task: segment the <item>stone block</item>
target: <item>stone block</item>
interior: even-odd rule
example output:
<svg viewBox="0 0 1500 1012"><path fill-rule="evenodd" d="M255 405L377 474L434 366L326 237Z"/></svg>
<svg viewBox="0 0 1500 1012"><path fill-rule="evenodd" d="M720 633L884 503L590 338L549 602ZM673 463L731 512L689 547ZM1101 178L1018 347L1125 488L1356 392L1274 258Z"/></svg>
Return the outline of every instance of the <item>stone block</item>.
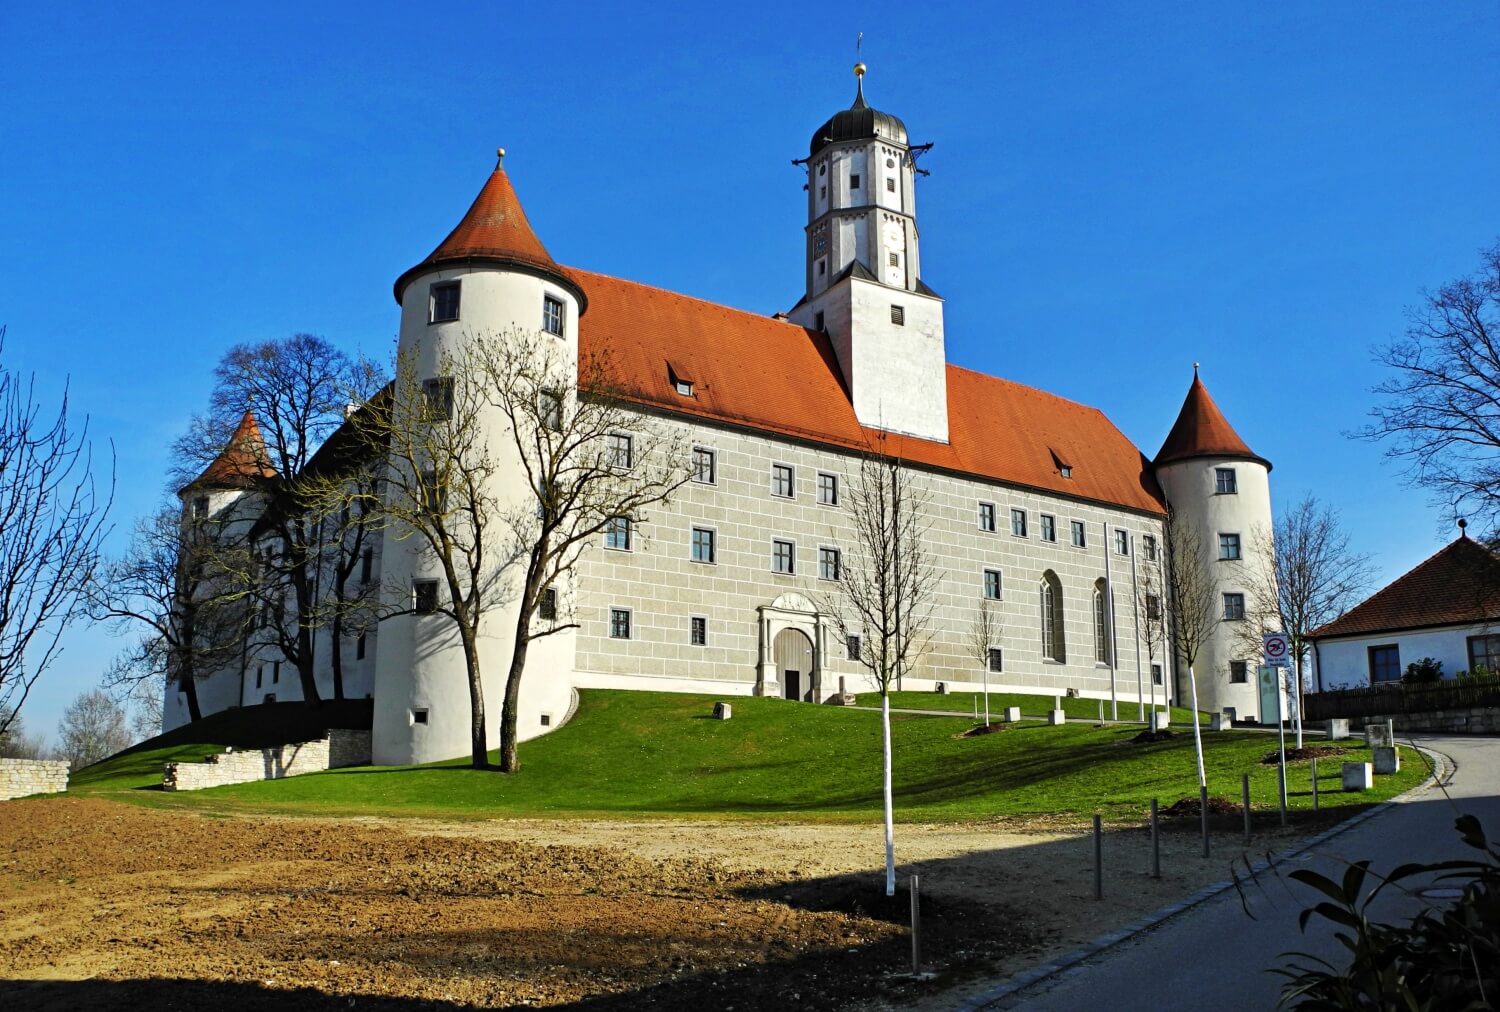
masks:
<svg viewBox="0 0 1500 1012"><path fill-rule="evenodd" d="M1342 775L1343 791L1350 792L1367 790L1373 788L1374 776L1372 763L1347 762L1342 764Z"/></svg>
<svg viewBox="0 0 1500 1012"><path fill-rule="evenodd" d="M1208 730L1213 731L1221 731L1231 728L1231 723L1226 714L1221 711L1210 714Z"/></svg>
<svg viewBox="0 0 1500 1012"><path fill-rule="evenodd" d="M1378 747L1373 750L1373 767L1376 774L1385 775L1394 774L1400 772L1400 761L1398 748L1392 747Z"/></svg>
<svg viewBox="0 0 1500 1012"><path fill-rule="evenodd" d="M1366 724L1365 729L1366 746L1372 749L1379 747L1390 747L1394 745L1393 737L1390 732L1390 726L1387 722L1379 724Z"/></svg>
<svg viewBox="0 0 1500 1012"><path fill-rule="evenodd" d="M1013 723L1021 721L1021 708L1017 706L1005 707L1003 721Z"/></svg>
<svg viewBox="0 0 1500 1012"><path fill-rule="evenodd" d="M1061 725L1067 722L1066 713L1062 708L1050 710L1047 718L1049 725Z"/></svg>
<svg viewBox="0 0 1500 1012"><path fill-rule="evenodd" d="M725 702L716 702L713 709L713 717L717 720L729 720L732 716L732 708L730 704Z"/></svg>
<svg viewBox="0 0 1500 1012"><path fill-rule="evenodd" d="M1338 740L1350 737L1349 722L1347 719L1330 719L1326 725L1326 736L1328 740Z"/></svg>
<svg viewBox="0 0 1500 1012"><path fill-rule="evenodd" d="M1166 710L1154 710L1149 715L1149 723L1151 731L1159 731L1167 729L1170 723L1170 711Z"/></svg>

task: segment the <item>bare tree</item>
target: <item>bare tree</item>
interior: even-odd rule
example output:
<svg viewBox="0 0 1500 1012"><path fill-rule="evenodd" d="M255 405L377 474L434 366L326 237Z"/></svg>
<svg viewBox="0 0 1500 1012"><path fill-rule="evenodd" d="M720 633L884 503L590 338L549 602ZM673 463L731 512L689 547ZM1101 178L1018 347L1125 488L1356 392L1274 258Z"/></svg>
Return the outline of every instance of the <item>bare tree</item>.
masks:
<svg viewBox="0 0 1500 1012"><path fill-rule="evenodd" d="M984 709L984 723L987 727L991 722L989 706L988 676L990 669L991 650L997 648L1003 634L1003 625L995 601L986 596L981 602L969 631L968 644L970 654L981 666L983 681Z"/></svg>
<svg viewBox="0 0 1500 1012"><path fill-rule="evenodd" d="M530 645L537 640L577 626L568 593L585 552L609 532L630 539L654 507L666 504L695 473L688 433L629 405L608 350L597 349L580 361L576 382L558 342L545 334L519 331L483 338L476 343L480 376L490 406L498 410L530 494L511 503L503 521L508 542L502 554L517 561L517 605L512 654L501 715L500 768L507 773L518 770L519 695Z"/></svg>
<svg viewBox="0 0 1500 1012"><path fill-rule="evenodd" d="M1285 632L1290 641L1296 684L1298 720L1298 744L1301 748L1302 672L1309 646L1307 633L1339 617L1362 598L1374 575L1368 555L1351 551L1348 534L1343 528L1337 511L1308 494L1296 505L1282 510L1271 531L1254 532L1265 550L1256 554L1272 561L1253 579L1254 608L1267 619L1262 624Z"/></svg>
<svg viewBox="0 0 1500 1012"><path fill-rule="evenodd" d="M80 612L83 591L98 560L113 490L113 473L105 489L95 483L87 417L76 430L69 420L69 398L65 391L55 414L45 413L35 389L35 379L0 367L0 708L0 733L17 717L32 686L59 655L61 634ZM4 349L5 330L0 327L0 354Z"/></svg>
<svg viewBox="0 0 1500 1012"><path fill-rule="evenodd" d="M1165 673L1169 666L1167 654L1168 634L1163 554L1158 553L1155 558L1147 558L1139 563L1136 587L1137 598L1136 605L1139 618L1140 639L1146 648L1148 665L1153 665L1159 660ZM1151 709L1156 711L1156 683L1154 673L1151 682ZM1163 684L1163 696L1167 695Z"/></svg>
<svg viewBox="0 0 1500 1012"><path fill-rule="evenodd" d="M154 737L162 732L163 716L163 698L158 685L144 681L137 684L132 688L123 704L128 708L130 733L133 740L141 741Z"/></svg>
<svg viewBox="0 0 1500 1012"><path fill-rule="evenodd" d="M379 469L362 460L357 464L341 460L331 471L331 478L348 491L347 499L335 509L322 512L317 581L319 588L310 618L315 628L328 630L333 695L336 700L345 698L344 656L346 641L363 636L375 628L380 614L379 583L373 578L373 551L381 532L375 504L378 493ZM323 498L317 489L323 478L303 473L304 501Z"/></svg>
<svg viewBox="0 0 1500 1012"><path fill-rule="evenodd" d="M246 474L235 476L244 486L260 493L266 506L260 523L246 535L256 543L236 548L259 548L257 570L245 573L246 584L255 587L262 613L271 619L266 631L272 645L297 670L304 700L313 704L321 699L315 676L315 631L326 615L318 610L319 582L323 572L324 522L303 486L304 471L323 442L344 423L348 405L363 402L383 385L381 372L366 361L353 359L318 336L298 334L286 339L239 345L229 350L215 369L216 383L207 413L194 419L190 432L176 443L179 476L186 482L217 460L247 410L256 418L266 445L265 459L246 458Z"/></svg>
<svg viewBox="0 0 1500 1012"><path fill-rule="evenodd" d="M874 678L882 699L883 783L886 859L886 894L895 895L893 828L892 761L888 692L914 667L928 646L936 575L926 544L930 493L900 459L887 452L883 434L861 459L858 476L846 495L853 536L837 592L823 597L823 610L828 612L839 635L847 642L850 636L860 636L860 662Z"/></svg>
<svg viewBox="0 0 1500 1012"><path fill-rule="evenodd" d="M0 727L5 727L0 732L0 758L41 759L48 757L48 751L42 736L28 734L23 724L22 718L9 712L6 708L0 706Z"/></svg>
<svg viewBox="0 0 1500 1012"><path fill-rule="evenodd" d="M1222 619L1222 606L1217 586L1211 576L1204 544L1200 532L1169 505L1168 520L1166 526L1166 569L1164 580L1172 621L1172 632L1176 656L1186 665L1189 682L1197 768L1200 789L1206 790L1206 774L1202 748L1195 666L1196 658Z"/></svg>
<svg viewBox="0 0 1500 1012"><path fill-rule="evenodd" d="M104 759L128 747L131 742L125 713L106 691L95 689L79 695L65 710L58 729L61 753L69 760L71 769L75 771Z"/></svg>
<svg viewBox="0 0 1500 1012"><path fill-rule="evenodd" d="M1373 422L1358 433L1366 439L1389 440L1386 457L1405 463L1410 483L1429 491L1435 502L1457 513L1466 512L1494 530L1500 522L1500 244L1481 252L1481 268L1473 275L1445 284L1435 292L1424 292L1424 302L1410 310L1405 336L1377 350L1375 359L1395 372L1374 390L1386 400L1371 411Z"/></svg>
<svg viewBox="0 0 1500 1012"><path fill-rule="evenodd" d="M139 637L117 657L105 674L104 687L129 693L137 686L151 686L159 694L172 683L185 694L191 720L201 719L196 682L238 659L255 614L255 588L247 582L249 547L233 528L246 526L243 518L205 516L184 518L181 509L170 502L136 526L125 554L101 568L88 589L88 611L96 621L113 622L120 631L135 629Z"/></svg>

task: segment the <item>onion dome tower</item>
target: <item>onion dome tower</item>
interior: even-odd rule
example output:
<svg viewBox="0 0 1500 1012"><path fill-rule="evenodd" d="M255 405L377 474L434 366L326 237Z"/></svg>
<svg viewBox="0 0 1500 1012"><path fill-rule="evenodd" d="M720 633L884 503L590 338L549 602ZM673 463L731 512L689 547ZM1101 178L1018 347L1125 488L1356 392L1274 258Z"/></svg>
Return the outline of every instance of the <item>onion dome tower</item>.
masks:
<svg viewBox="0 0 1500 1012"><path fill-rule="evenodd" d="M1198 376L1198 365L1179 414L1153 463L1156 475L1174 517L1167 533L1170 541L1174 528L1185 545L1197 544L1196 563L1206 577L1205 597L1212 595L1213 614L1219 618L1195 658L1200 709L1232 710L1236 719L1276 720L1274 697L1263 701L1257 677L1261 658L1260 633L1276 627L1275 616L1260 613L1257 591L1275 577L1270 542L1273 522L1269 489L1270 462L1252 451L1229 423ZM1178 661L1178 699L1186 700L1186 665ZM1171 563L1187 564L1169 544Z"/></svg>
<svg viewBox="0 0 1500 1012"><path fill-rule="evenodd" d="M461 373L465 354L476 340L538 340L556 352L559 385L577 390L578 319L588 303L583 289L552 257L531 226L503 165L504 149L497 150L497 164L461 221L435 249L396 280L393 292L402 309L397 358L412 382L445 381L455 386L478 379ZM416 614L415 601L433 591L440 608L448 595L439 564L419 539L388 529L381 550L383 604L412 612L382 623L374 683L373 762L384 765L429 762L469 753L472 709L462 643L442 614ZM517 730L523 739L543 731L542 716L567 710L575 636L565 631L534 644L528 654ZM479 642L489 745L495 748L517 614L516 594L501 592L485 615ZM530 497L529 485L505 417L498 408L482 406L477 421L499 466L486 492L506 510L525 506Z"/></svg>
<svg viewBox="0 0 1500 1012"><path fill-rule="evenodd" d="M948 437L942 300L921 279L915 200L916 157L932 145L911 146L905 124L896 116L871 108L863 92L864 63L856 64L857 90L853 105L834 114L811 135L808 158L797 161L807 169L808 222L805 228L805 294L788 315L794 323L829 334L858 418L862 424L946 442Z"/></svg>

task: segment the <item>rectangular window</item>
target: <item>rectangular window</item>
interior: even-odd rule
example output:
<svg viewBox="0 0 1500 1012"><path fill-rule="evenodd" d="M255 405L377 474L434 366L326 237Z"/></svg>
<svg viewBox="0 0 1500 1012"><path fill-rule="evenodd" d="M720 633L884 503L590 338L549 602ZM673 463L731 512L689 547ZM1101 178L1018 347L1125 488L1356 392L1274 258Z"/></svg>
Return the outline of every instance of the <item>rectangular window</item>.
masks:
<svg viewBox="0 0 1500 1012"><path fill-rule="evenodd" d="M1056 542L1056 523L1054 515L1040 514L1040 535L1042 541L1049 542Z"/></svg>
<svg viewBox="0 0 1500 1012"><path fill-rule="evenodd" d="M1002 573L997 570L986 569L983 573L983 590L985 599L997 601L1002 598Z"/></svg>
<svg viewBox="0 0 1500 1012"><path fill-rule="evenodd" d="M1236 473L1233 468L1216 468L1216 494L1237 494L1237 484Z"/></svg>
<svg viewBox="0 0 1500 1012"><path fill-rule="evenodd" d="M690 619L690 644L696 646L707 646L707 618L693 615Z"/></svg>
<svg viewBox="0 0 1500 1012"><path fill-rule="evenodd" d="M771 491L774 496L790 498L794 496L794 470L791 466L782 464L772 464Z"/></svg>
<svg viewBox="0 0 1500 1012"><path fill-rule="evenodd" d="M1223 619L1227 621L1238 621L1244 619L1244 593L1223 593Z"/></svg>
<svg viewBox="0 0 1500 1012"><path fill-rule="evenodd" d="M899 267L899 254L893 251L889 253L889 266L894 267Z"/></svg>
<svg viewBox="0 0 1500 1012"><path fill-rule="evenodd" d="M837 581L841 576L841 552L838 548L823 547L819 548L819 579Z"/></svg>
<svg viewBox="0 0 1500 1012"><path fill-rule="evenodd" d="M356 640L356 659L364 659L366 656L367 643L366 634L361 633Z"/></svg>
<svg viewBox="0 0 1500 1012"><path fill-rule="evenodd" d="M413 610L418 614L431 614L437 611L438 589L438 580L424 579L413 581Z"/></svg>
<svg viewBox="0 0 1500 1012"><path fill-rule="evenodd" d="M817 473L817 500L819 504L829 506L837 506L839 502L839 483L837 475L826 473Z"/></svg>
<svg viewBox="0 0 1500 1012"><path fill-rule="evenodd" d="M821 332L825 330L825 312L820 310L815 313L814 326L814 330ZM820 268L823 262L819 261Z"/></svg>
<svg viewBox="0 0 1500 1012"><path fill-rule="evenodd" d="M209 513L209 496L196 496L192 501L192 519L197 520L203 520L207 518Z"/></svg>
<svg viewBox="0 0 1500 1012"><path fill-rule="evenodd" d="M978 504L978 521L979 529L993 533L996 529L996 508L994 504L982 502Z"/></svg>
<svg viewBox="0 0 1500 1012"><path fill-rule="evenodd" d="M1223 560L1237 560L1241 559L1240 535L1233 533L1219 533L1218 538L1218 559Z"/></svg>
<svg viewBox="0 0 1500 1012"><path fill-rule="evenodd" d="M1146 597L1146 617L1148 622L1156 622L1160 621L1162 616L1161 605L1161 600L1159 596L1149 593Z"/></svg>
<svg viewBox="0 0 1500 1012"><path fill-rule="evenodd" d="M544 391L538 394L538 406L541 425L547 430L554 432L561 432L563 427L563 400L561 395L553 391Z"/></svg>
<svg viewBox="0 0 1500 1012"><path fill-rule="evenodd" d="M1372 683L1395 681L1399 681L1401 673L1398 645L1382 645L1368 648L1370 676ZM1473 641L1470 640L1470 654L1473 658ZM1486 639L1490 637L1479 637L1479 639Z"/></svg>
<svg viewBox="0 0 1500 1012"><path fill-rule="evenodd" d="M263 666L258 666L256 676L256 689L261 689L263 682Z"/></svg>
<svg viewBox="0 0 1500 1012"><path fill-rule="evenodd" d="M565 307L562 301L545 295L543 311L543 329L546 333L560 337L564 335L565 321Z"/></svg>
<svg viewBox="0 0 1500 1012"><path fill-rule="evenodd" d="M892 304L891 307L891 324L899 326L904 326L904 306Z"/></svg>
<svg viewBox="0 0 1500 1012"><path fill-rule="evenodd" d="M413 724L418 724L425 725L429 723L429 712L427 708L416 708L411 711Z"/></svg>
<svg viewBox="0 0 1500 1012"><path fill-rule="evenodd" d="M711 529L694 527L691 534L691 558L693 562L712 564L716 561L715 531Z"/></svg>
<svg viewBox="0 0 1500 1012"><path fill-rule="evenodd" d="M633 464L633 438L630 434L616 433L609 433L606 437L606 451L608 462L612 467L624 470L630 469Z"/></svg>
<svg viewBox="0 0 1500 1012"><path fill-rule="evenodd" d="M547 621L555 620L557 616L557 592L555 588L547 588L543 592L538 605L538 613L540 618Z"/></svg>
<svg viewBox="0 0 1500 1012"><path fill-rule="evenodd" d="M772 553L772 568L775 573L787 575L793 575L795 571L795 546L793 542L784 540L773 540Z"/></svg>
<svg viewBox="0 0 1500 1012"><path fill-rule="evenodd" d="M459 320L460 300L460 281L433 283L429 288L429 323L449 322Z"/></svg>
<svg viewBox="0 0 1500 1012"><path fill-rule="evenodd" d="M859 189L861 178L859 174L851 174L850 179L850 189Z"/></svg>
<svg viewBox="0 0 1500 1012"><path fill-rule="evenodd" d="M1248 682L1248 663L1245 661L1230 661L1230 682L1240 684Z"/></svg>
<svg viewBox="0 0 1500 1012"><path fill-rule="evenodd" d="M693 386L691 382L682 380L676 380L674 384L675 391L680 395L690 397L693 395Z"/></svg>
<svg viewBox="0 0 1500 1012"><path fill-rule="evenodd" d="M893 193L896 191L896 182L894 178L886 178L886 190Z"/></svg>
<svg viewBox="0 0 1500 1012"><path fill-rule="evenodd" d="M370 584L373 574L373 548L368 547L363 549L361 556L360 571L360 582L363 584Z"/></svg>
<svg viewBox="0 0 1500 1012"><path fill-rule="evenodd" d="M1152 683L1155 685L1163 685L1163 670L1162 665L1153 663L1151 666L1151 671Z"/></svg>
<svg viewBox="0 0 1500 1012"><path fill-rule="evenodd" d="M1012 509L1010 513L1011 517L1011 528L1013 536L1023 537L1027 537L1027 515L1025 509Z"/></svg>
<svg viewBox="0 0 1500 1012"><path fill-rule="evenodd" d="M1143 539L1143 543L1146 560L1154 563L1157 559L1157 541L1155 537L1151 535L1146 535Z"/></svg>
<svg viewBox="0 0 1500 1012"><path fill-rule="evenodd" d="M1073 546L1083 548L1087 547L1086 538L1086 530L1083 522L1074 520L1070 522L1071 532L1071 541Z"/></svg>
<svg viewBox="0 0 1500 1012"><path fill-rule="evenodd" d="M605 531L605 548L623 551L631 551L631 520L627 517L613 517L606 522Z"/></svg>
<svg viewBox="0 0 1500 1012"><path fill-rule="evenodd" d="M1003 657L1001 648L990 647L987 651L988 670L993 673L998 673L1003 671Z"/></svg>
<svg viewBox="0 0 1500 1012"><path fill-rule="evenodd" d="M693 447L693 480L700 483L711 484L716 484L716 454L714 450L701 447Z"/></svg>
<svg viewBox="0 0 1500 1012"><path fill-rule="evenodd" d="M610 621L609 632L610 638L621 639L631 639L631 612L627 609L611 608L610 613Z"/></svg>
<svg viewBox="0 0 1500 1012"><path fill-rule="evenodd" d="M1122 530L1116 530L1114 533L1115 549L1116 553L1123 556L1129 556L1129 532Z"/></svg>
<svg viewBox="0 0 1500 1012"><path fill-rule="evenodd" d="M428 471L422 473L420 481L420 492L423 508L427 513L435 515L444 512L446 499L444 490L435 471Z"/></svg>
<svg viewBox="0 0 1500 1012"><path fill-rule="evenodd" d="M435 377L423 381L422 386L427 421L448 420L452 418L453 410L454 381L452 377Z"/></svg>
<svg viewBox="0 0 1500 1012"><path fill-rule="evenodd" d="M860 635L849 635L846 641L847 653L848 659L857 661L861 659L861 652L862 644Z"/></svg>
<svg viewBox="0 0 1500 1012"><path fill-rule="evenodd" d="M282 661L275 661L272 666L273 668L273 675L272 680L273 684L279 683L279 675Z"/></svg>
<svg viewBox="0 0 1500 1012"><path fill-rule="evenodd" d="M1492 673L1500 672L1500 636L1482 635L1468 638L1469 671L1472 675L1482 668Z"/></svg>

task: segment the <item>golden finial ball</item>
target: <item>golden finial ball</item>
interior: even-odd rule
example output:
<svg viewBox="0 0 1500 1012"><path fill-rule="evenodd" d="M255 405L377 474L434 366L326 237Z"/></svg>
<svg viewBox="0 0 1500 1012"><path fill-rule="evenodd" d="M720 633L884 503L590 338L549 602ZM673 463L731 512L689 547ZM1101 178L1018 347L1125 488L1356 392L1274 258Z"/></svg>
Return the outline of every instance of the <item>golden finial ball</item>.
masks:
<svg viewBox="0 0 1500 1012"><path fill-rule="evenodd" d="M856 77L863 77L867 71L867 67L865 63L859 62L854 65L854 73Z"/></svg>
<svg viewBox="0 0 1500 1012"><path fill-rule="evenodd" d="M504 159L506 152L505 148L501 147L497 147L496 152L497 159Z"/></svg>

